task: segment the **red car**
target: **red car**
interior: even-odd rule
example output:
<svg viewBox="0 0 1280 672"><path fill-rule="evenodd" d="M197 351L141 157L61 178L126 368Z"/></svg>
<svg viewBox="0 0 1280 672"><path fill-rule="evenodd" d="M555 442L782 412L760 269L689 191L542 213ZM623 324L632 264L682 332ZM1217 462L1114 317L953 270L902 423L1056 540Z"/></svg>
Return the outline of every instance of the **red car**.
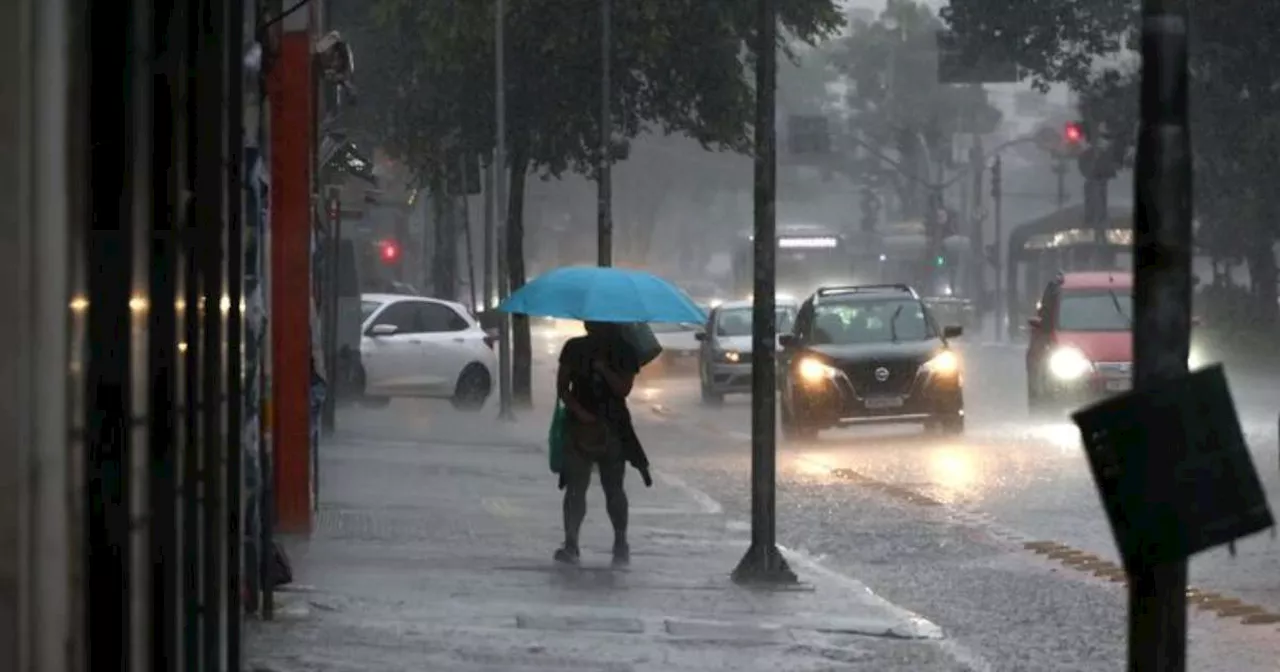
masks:
<svg viewBox="0 0 1280 672"><path fill-rule="evenodd" d="M1033 411L1087 402L1130 389L1132 382L1133 349L1132 336L1132 274L1120 271L1108 272L1062 273L1046 287L1036 315L1029 319L1030 336L1026 359L1028 405Z"/></svg>

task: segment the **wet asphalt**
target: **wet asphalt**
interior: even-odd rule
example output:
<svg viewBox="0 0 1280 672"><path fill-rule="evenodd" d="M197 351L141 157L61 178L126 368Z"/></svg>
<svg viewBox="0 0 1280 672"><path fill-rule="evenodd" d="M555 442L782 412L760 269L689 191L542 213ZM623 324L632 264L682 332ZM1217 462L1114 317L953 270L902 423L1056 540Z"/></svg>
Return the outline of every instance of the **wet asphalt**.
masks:
<svg viewBox="0 0 1280 672"><path fill-rule="evenodd" d="M1127 592L1114 544L1075 429L1066 418L1032 419L1026 410L1023 351L1015 346L970 344L965 347L968 426L963 438L926 437L914 426L832 430L807 443L778 442L778 543L807 551L835 570L857 578L880 595L937 623L974 658L973 669L1018 670L1118 670L1124 665ZM1280 544L1267 532L1238 543L1235 556L1220 548L1195 557L1190 568L1194 597L1205 605L1191 607L1190 670L1280 670ZM722 407L701 404L695 377L678 375L644 381L632 399L658 418L645 437L654 464L675 472L739 517L737 524L746 526L750 508L750 399L729 397ZM1275 428L1280 396L1263 375L1227 369L1254 463L1273 502L1280 490Z"/></svg>
<svg viewBox="0 0 1280 672"><path fill-rule="evenodd" d="M1026 410L1022 351L1015 347L975 343L964 346L968 427L962 438L931 437L912 426L833 430L810 442L779 442L777 457L777 542L818 563L796 568L801 580L825 572L854 579L896 606L913 612L942 628L944 659L927 669L1024 671L1124 669L1127 587L1116 567L1115 548L1073 426L1065 418L1032 419ZM669 488L722 513L729 530L747 531L751 514L750 402L733 396L718 408L702 405L695 377L679 374L642 380L631 398L641 435L659 477L655 490ZM1280 543L1264 532L1238 544L1236 556L1221 548L1196 556L1191 565L1194 604L1189 608L1189 669L1240 672L1280 669ZM1265 375L1228 369L1238 409L1256 467L1273 502L1280 488L1275 422L1280 396ZM463 446L470 431L465 423L432 424L423 408L434 403L405 400L384 409L347 415L349 428L369 438L425 435ZM535 338L535 410L520 412L519 426L533 446L545 443L556 336ZM492 423L497 410L492 402L472 423Z"/></svg>

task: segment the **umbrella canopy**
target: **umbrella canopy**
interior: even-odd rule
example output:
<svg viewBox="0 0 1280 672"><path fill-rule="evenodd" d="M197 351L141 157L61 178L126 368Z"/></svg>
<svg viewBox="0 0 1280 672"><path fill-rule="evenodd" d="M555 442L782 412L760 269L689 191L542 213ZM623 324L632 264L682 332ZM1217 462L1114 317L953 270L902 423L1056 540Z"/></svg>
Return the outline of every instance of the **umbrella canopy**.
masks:
<svg viewBox="0 0 1280 672"><path fill-rule="evenodd" d="M634 349L640 366L645 366L657 358L662 353L662 348L651 328L645 323L637 323L623 324L622 338Z"/></svg>
<svg viewBox="0 0 1280 672"><path fill-rule="evenodd" d="M608 322L704 322L707 316L684 292L666 280L645 271L607 267L564 267L543 274L513 293L497 308L502 311L541 317L569 318L585 321Z"/></svg>

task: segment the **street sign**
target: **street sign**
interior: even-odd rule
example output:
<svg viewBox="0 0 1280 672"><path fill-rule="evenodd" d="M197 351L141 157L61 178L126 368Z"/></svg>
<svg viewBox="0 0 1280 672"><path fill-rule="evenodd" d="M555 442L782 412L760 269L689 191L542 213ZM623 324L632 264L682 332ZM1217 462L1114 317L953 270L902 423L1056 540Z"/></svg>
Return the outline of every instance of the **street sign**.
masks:
<svg viewBox="0 0 1280 672"><path fill-rule="evenodd" d="M962 37L949 30L939 30L936 35L938 54L938 82L946 84L976 84L1017 83L1020 79L1017 65L1013 58L998 47L999 40L985 40L974 37Z"/></svg>
<svg viewBox="0 0 1280 672"><path fill-rule="evenodd" d="M1080 429L1091 468L1127 572L1131 573L1188 558L1193 554L1269 528L1274 522L1241 430L1222 367L1217 364L1158 387L1126 393L1075 413L1072 417Z"/></svg>

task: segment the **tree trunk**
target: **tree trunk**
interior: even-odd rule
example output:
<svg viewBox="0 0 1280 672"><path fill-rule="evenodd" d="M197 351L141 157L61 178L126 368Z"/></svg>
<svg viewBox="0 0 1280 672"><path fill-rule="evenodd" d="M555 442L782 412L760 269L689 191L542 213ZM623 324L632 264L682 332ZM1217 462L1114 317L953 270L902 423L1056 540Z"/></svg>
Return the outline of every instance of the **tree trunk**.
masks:
<svg viewBox="0 0 1280 672"><path fill-rule="evenodd" d="M1277 303L1277 288L1278 272L1271 237L1267 235L1262 235L1259 244L1251 246L1247 258L1249 274L1257 304L1257 312L1255 316L1257 323L1265 328L1272 329L1280 322L1280 307Z"/></svg>
<svg viewBox="0 0 1280 672"><path fill-rule="evenodd" d="M525 285L526 279L524 248L524 229L523 214L527 167L527 152L518 145L512 150L510 168L507 219L507 248L510 291L514 293ZM512 400L516 408L532 408L531 375L531 341L529 317L517 314L512 316Z"/></svg>
<svg viewBox="0 0 1280 672"><path fill-rule="evenodd" d="M451 204L442 183L432 184L430 191L434 224L434 244L431 275L434 296L451 301L456 299L457 288L456 277L456 241L453 235L453 221Z"/></svg>

